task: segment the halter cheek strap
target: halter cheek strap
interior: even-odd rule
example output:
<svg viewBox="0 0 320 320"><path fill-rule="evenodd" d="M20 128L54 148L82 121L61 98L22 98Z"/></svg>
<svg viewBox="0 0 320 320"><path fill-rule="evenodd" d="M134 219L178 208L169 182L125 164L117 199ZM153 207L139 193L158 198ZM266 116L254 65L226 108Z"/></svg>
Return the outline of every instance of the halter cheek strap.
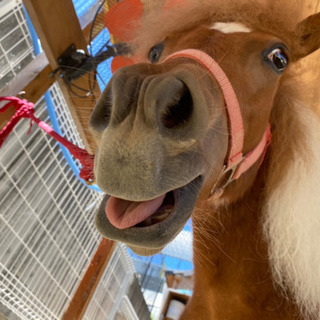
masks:
<svg viewBox="0 0 320 320"><path fill-rule="evenodd" d="M226 106L227 113L229 120L229 130L230 136L229 149L226 162L222 170L219 178L212 190L212 194L218 189L223 190L233 181L237 179L262 157L261 162L271 141L271 136L270 125L268 125L262 138L258 145L251 151L247 154L243 156L244 134L243 123L241 111L238 100L231 84L227 76L215 60L210 56L204 52L196 49L188 49L176 52L166 58L165 61L177 58L187 58L196 61L210 72L219 84L223 94ZM218 185L222 182L223 180L223 185Z"/></svg>

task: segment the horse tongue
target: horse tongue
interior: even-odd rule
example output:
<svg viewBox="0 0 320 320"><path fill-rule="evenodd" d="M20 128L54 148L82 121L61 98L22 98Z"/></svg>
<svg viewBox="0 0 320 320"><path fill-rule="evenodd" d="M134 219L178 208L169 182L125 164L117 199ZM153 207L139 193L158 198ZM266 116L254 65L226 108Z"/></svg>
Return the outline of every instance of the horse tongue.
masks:
<svg viewBox="0 0 320 320"><path fill-rule="evenodd" d="M165 194L155 199L143 202L136 202L124 200L111 196L108 200L105 208L105 212L110 223L114 226L119 229L123 229L131 227L145 220L155 213L161 206L166 195Z"/></svg>

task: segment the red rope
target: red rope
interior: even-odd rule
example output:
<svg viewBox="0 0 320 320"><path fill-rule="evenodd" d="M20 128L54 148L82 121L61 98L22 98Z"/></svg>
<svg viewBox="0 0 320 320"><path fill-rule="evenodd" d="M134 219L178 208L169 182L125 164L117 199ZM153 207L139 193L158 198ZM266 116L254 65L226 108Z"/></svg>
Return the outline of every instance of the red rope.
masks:
<svg viewBox="0 0 320 320"><path fill-rule="evenodd" d="M29 134L32 127L32 120L42 129L46 132L52 137L66 147L73 156L80 161L82 167L80 171L80 178L84 179L88 184L92 184L94 181L94 175L93 171L94 163L94 155L90 155L87 151L75 145L63 137L53 130L49 125L42 121L38 118L34 116L34 104L26 100L22 100L16 97L0 97L0 101L9 101L4 107L0 108L0 114L6 111L12 106L15 108L16 112L9 122L1 129L0 134L0 148L17 123L23 118L30 118L30 128L28 134Z"/></svg>

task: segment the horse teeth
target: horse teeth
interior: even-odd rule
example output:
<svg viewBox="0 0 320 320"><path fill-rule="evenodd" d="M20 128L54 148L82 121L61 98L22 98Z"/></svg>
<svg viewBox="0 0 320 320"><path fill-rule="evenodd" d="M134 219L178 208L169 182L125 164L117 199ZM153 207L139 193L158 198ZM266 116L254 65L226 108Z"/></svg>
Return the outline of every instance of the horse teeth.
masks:
<svg viewBox="0 0 320 320"><path fill-rule="evenodd" d="M171 209L167 208L169 209L167 209L162 212L151 217L153 221L154 222L158 222L162 221L168 217L171 212Z"/></svg>
<svg viewBox="0 0 320 320"><path fill-rule="evenodd" d="M152 216L143 221L140 225L140 226L144 227L148 227L160 222L166 219L170 214L172 210L171 208L167 208L162 211L158 213L156 213Z"/></svg>

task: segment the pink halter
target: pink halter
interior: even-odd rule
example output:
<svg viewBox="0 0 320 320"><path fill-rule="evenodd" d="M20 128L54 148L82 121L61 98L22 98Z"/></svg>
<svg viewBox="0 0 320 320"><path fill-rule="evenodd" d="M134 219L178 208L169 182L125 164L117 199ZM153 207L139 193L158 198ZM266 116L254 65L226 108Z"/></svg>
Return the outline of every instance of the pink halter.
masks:
<svg viewBox="0 0 320 320"><path fill-rule="evenodd" d="M230 143L227 159L219 178L212 190L212 194L218 189L223 190L233 181L237 179L245 172L262 156L261 163L271 140L270 124L268 125L262 138L258 145L251 151L247 154L243 156L244 133L242 116L237 97L229 80L224 72L214 59L203 51L192 49L186 49L172 54L164 60L167 61L176 58L188 58L194 60L203 66L212 74L219 84L223 93L224 98L229 119ZM228 174L229 175L223 185L218 188L216 187L222 177L224 177Z"/></svg>

